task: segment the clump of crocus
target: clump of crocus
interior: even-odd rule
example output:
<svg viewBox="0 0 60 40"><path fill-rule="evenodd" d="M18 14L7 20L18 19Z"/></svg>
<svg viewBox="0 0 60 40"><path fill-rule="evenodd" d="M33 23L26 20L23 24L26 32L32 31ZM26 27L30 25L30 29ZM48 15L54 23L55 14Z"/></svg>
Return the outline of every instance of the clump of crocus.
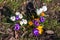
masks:
<svg viewBox="0 0 60 40"><path fill-rule="evenodd" d="M34 29L32 29L33 30L33 33L35 36L38 36L40 35L43 34L43 31L45 31L43 30L43 26L42 27L40 23L42 23L45 22L45 17L44 17L45 16L45 13L44 12L47 11L47 6L43 6L43 7L36 10L36 12L35 12L35 9L31 11L31 10L29 11L29 10L26 10L29 11L29 12L26 12L27 18L26 19L23 18L23 15L20 12L17 12L15 13L15 16L11 16L11 18L10 18L12 21L15 21L15 22L18 21L20 24L17 23L14 25L14 30L18 31L18 30L20 30L20 27L23 26L27 25L28 22L29 26L32 26L32 25L37 27L34 27ZM30 9L30 8L28 8L29 6L27 5L28 6L27 9ZM29 20L26 20L26 19L29 19ZM32 20L32 21L29 21L29 20ZM31 13L29 14L29 12ZM33 14L31 14L33 12ZM36 13L38 14L36 15ZM30 17L30 16L32 16ZM30 18L32 18L30 19ZM29 22L28 21L29 21Z"/></svg>
<svg viewBox="0 0 60 40"><path fill-rule="evenodd" d="M12 16L9 18L13 21L15 21L23 18L23 16L20 12L16 12L15 15L17 16Z"/></svg>

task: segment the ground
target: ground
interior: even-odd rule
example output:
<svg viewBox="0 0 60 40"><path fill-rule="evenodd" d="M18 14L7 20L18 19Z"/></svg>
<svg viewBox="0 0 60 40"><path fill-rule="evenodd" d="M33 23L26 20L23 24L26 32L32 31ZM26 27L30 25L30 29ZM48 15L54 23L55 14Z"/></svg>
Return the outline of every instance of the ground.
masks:
<svg viewBox="0 0 60 40"><path fill-rule="evenodd" d="M41 4L46 5L47 5L48 9L49 10L44 13L47 13L45 14L49 16L46 18L47 20L44 24L44 29L49 30L53 30L54 34L54 37L57 38L53 40L60 40L60 0L40 0L40 2L41 2L43 3L38 5L43 5ZM45 39L50 40L50 39L46 39L51 36L49 35L44 36L45 34L41 36L37 37L33 36L32 33L30 33L25 30L26 29L25 27L23 31L21 30L20 32L19 30L17 34L13 29L12 31L12 26L14 26L9 23L6 23L6 20L7 16L6 18L3 14L3 16L0 16L1 20L0 18L1 22L0 20L0 40L3 40L1 39L6 40L15 40L16 39L16 40L20 40L18 39L22 40L47 40ZM5 0L0 0L0 10L4 5L10 8L10 10L12 10L13 15L16 11L20 11L25 12L24 7L27 6L22 4L27 1L25 0L7 0L3 1ZM17 35L19 34L19 37L18 35L17 39L16 38ZM22 9L23 8L23 10L19 10ZM12 36L15 35L14 37ZM37 1L39 2L39 0ZM11 33L10 34L10 32L11 32ZM52 40L53 39L51 39L51 40Z"/></svg>

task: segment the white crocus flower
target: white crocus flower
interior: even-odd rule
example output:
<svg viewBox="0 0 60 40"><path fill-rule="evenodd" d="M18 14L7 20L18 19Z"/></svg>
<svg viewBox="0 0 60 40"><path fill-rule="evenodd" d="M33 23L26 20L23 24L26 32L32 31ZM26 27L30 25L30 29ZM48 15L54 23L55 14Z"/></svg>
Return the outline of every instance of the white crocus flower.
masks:
<svg viewBox="0 0 60 40"><path fill-rule="evenodd" d="M37 9L36 13L37 11L37 15L40 15L43 11L43 9L41 8L39 9Z"/></svg>
<svg viewBox="0 0 60 40"><path fill-rule="evenodd" d="M23 23L26 24L27 24L27 20L26 19L22 19Z"/></svg>
<svg viewBox="0 0 60 40"><path fill-rule="evenodd" d="M19 12L14 13L17 15L18 15L21 13Z"/></svg>
<svg viewBox="0 0 60 40"><path fill-rule="evenodd" d="M21 20L23 17L23 15L19 12L17 12L14 14L18 15Z"/></svg>
<svg viewBox="0 0 60 40"><path fill-rule="evenodd" d="M15 16L11 16L10 19L13 21L15 21Z"/></svg>
<svg viewBox="0 0 60 40"><path fill-rule="evenodd" d="M23 21L20 21L20 25L23 25Z"/></svg>
<svg viewBox="0 0 60 40"><path fill-rule="evenodd" d="M47 6L43 6L42 8L44 12L47 11Z"/></svg>
<svg viewBox="0 0 60 40"><path fill-rule="evenodd" d="M23 15L21 14L19 14L19 18L22 19L23 17Z"/></svg>

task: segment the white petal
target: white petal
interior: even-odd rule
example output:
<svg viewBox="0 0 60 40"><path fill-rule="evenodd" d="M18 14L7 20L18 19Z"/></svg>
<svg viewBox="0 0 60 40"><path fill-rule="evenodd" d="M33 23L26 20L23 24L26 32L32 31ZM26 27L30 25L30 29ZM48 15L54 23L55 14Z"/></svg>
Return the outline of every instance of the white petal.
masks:
<svg viewBox="0 0 60 40"><path fill-rule="evenodd" d="M19 14L19 18L22 19L23 17L23 15L21 14Z"/></svg>
<svg viewBox="0 0 60 40"><path fill-rule="evenodd" d="M17 15L18 15L21 13L19 12L14 13Z"/></svg>
<svg viewBox="0 0 60 40"><path fill-rule="evenodd" d="M26 19L22 19L23 23L26 24L27 24L27 20Z"/></svg>
<svg viewBox="0 0 60 40"><path fill-rule="evenodd" d="M43 9L41 8L39 9L37 9L37 15L40 15L43 11Z"/></svg>
<svg viewBox="0 0 60 40"><path fill-rule="evenodd" d="M23 25L23 23L24 22L20 21L20 25Z"/></svg>
<svg viewBox="0 0 60 40"><path fill-rule="evenodd" d="M44 12L47 11L47 6L43 6L42 8Z"/></svg>
<svg viewBox="0 0 60 40"><path fill-rule="evenodd" d="M12 16L10 19L13 21L15 21L15 16Z"/></svg>

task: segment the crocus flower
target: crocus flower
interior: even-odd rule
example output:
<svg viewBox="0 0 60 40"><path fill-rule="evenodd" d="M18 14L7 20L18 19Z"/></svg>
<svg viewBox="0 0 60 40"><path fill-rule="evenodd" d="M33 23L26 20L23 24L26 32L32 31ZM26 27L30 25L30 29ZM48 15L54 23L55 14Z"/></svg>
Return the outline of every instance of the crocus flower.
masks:
<svg viewBox="0 0 60 40"><path fill-rule="evenodd" d="M20 25L19 24L15 24L14 29L15 30L19 30L20 29Z"/></svg>
<svg viewBox="0 0 60 40"><path fill-rule="evenodd" d="M47 6L43 6L42 8L44 12L47 11Z"/></svg>
<svg viewBox="0 0 60 40"><path fill-rule="evenodd" d="M40 22L44 22L45 20L45 19L42 15L40 18Z"/></svg>
<svg viewBox="0 0 60 40"><path fill-rule="evenodd" d="M39 15L43 12L47 11L47 6L43 6L43 7L36 10L37 14L38 15Z"/></svg>
<svg viewBox="0 0 60 40"><path fill-rule="evenodd" d="M26 19L22 19L22 22L25 24L27 24L27 20Z"/></svg>
<svg viewBox="0 0 60 40"><path fill-rule="evenodd" d="M36 36L40 35L39 34L39 33L38 29L34 28L36 29L33 29L33 34Z"/></svg>
<svg viewBox="0 0 60 40"><path fill-rule="evenodd" d="M17 15L18 15L21 13L19 12L14 13Z"/></svg>
<svg viewBox="0 0 60 40"><path fill-rule="evenodd" d="M18 15L17 14L15 19L18 20L20 19Z"/></svg>
<svg viewBox="0 0 60 40"><path fill-rule="evenodd" d="M19 18L22 19L23 17L23 15L21 14L19 14Z"/></svg>
<svg viewBox="0 0 60 40"><path fill-rule="evenodd" d="M37 20L33 20L33 22L35 26L39 26L40 25L38 21Z"/></svg>
<svg viewBox="0 0 60 40"><path fill-rule="evenodd" d="M10 19L13 21L15 21L15 16L11 16Z"/></svg>
<svg viewBox="0 0 60 40"><path fill-rule="evenodd" d="M23 17L23 15L19 12L14 13L18 16L19 16L20 19L24 18Z"/></svg>
<svg viewBox="0 0 60 40"><path fill-rule="evenodd" d="M43 29L40 29L39 32L39 34L43 34Z"/></svg>
<svg viewBox="0 0 60 40"><path fill-rule="evenodd" d="M33 24L33 22L31 21L29 21L29 26L32 26Z"/></svg>
<svg viewBox="0 0 60 40"><path fill-rule="evenodd" d="M23 21L20 21L20 25L22 26L24 24Z"/></svg>
<svg viewBox="0 0 60 40"><path fill-rule="evenodd" d="M26 19L22 19L20 22L20 25L27 24L27 20Z"/></svg>
<svg viewBox="0 0 60 40"><path fill-rule="evenodd" d="M41 8L36 10L38 16L39 15L43 12L43 9Z"/></svg>
<svg viewBox="0 0 60 40"><path fill-rule="evenodd" d="M39 27L35 28L39 30L39 34L42 34L43 32L43 26L37 26Z"/></svg>

